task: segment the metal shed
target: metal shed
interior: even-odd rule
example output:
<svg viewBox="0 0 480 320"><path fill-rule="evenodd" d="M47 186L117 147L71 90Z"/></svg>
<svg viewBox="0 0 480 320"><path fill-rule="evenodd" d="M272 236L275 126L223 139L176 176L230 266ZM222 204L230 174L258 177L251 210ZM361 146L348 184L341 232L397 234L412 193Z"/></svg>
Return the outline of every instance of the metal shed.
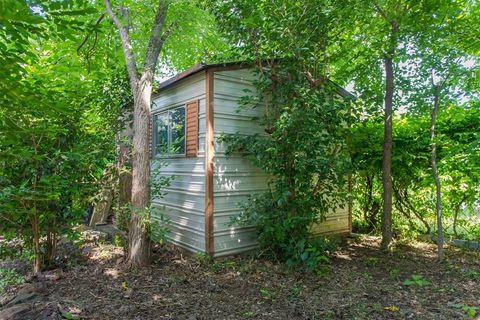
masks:
<svg viewBox="0 0 480 320"><path fill-rule="evenodd" d="M164 213L169 220L169 241L189 251L205 253L216 257L240 253L257 247L254 227L237 227L229 225L229 220L239 214L238 203L248 198L251 194L264 191L267 187L267 175L251 164L248 160L234 156L226 157L224 146L216 141L223 133L263 134L264 130L251 119L262 116L262 112L259 108L238 110L239 101L245 94L245 89L254 91L254 76L251 65L236 62L221 64L199 64L161 83L156 94L152 97L153 141L153 157L160 157L169 165L161 167L161 174L175 177L163 198L152 198L152 219L158 219L161 208L165 208ZM329 214L327 220L314 228L314 233L349 233L351 229L351 213L349 208ZM153 160L152 172L155 165Z"/></svg>

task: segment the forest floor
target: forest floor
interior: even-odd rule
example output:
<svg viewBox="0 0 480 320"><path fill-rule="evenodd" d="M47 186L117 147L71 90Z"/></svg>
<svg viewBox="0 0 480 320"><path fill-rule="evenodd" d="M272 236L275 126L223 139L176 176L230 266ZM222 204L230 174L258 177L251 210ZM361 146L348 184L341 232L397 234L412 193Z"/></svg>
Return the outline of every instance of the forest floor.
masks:
<svg viewBox="0 0 480 320"><path fill-rule="evenodd" d="M356 239L351 239L334 253L329 264L324 266L319 273L291 272L283 265L245 257L240 257L212 262L204 257L186 255L172 249L155 252L153 265L149 268L135 271L125 269L122 249L111 244L86 244L82 249L81 258L70 262L68 267L46 272L43 279L34 281L44 302L62 310L64 318L71 319L254 319L468 319L480 316L480 251L468 251L451 247L446 248L446 260L440 264L436 261L435 245L424 243L397 244L392 252L386 254L379 251L379 238L363 236ZM19 288L12 288L9 293L14 294Z"/></svg>

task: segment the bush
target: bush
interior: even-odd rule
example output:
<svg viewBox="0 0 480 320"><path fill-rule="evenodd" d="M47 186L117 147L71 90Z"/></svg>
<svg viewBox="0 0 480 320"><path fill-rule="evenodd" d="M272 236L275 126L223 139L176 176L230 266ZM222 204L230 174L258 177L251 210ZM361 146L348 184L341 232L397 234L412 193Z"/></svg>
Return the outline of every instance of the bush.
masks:
<svg viewBox="0 0 480 320"><path fill-rule="evenodd" d="M268 96L272 97L264 117L260 121L268 135L225 135L220 139L227 145L227 155L238 152L271 176L270 191L252 196L248 201L242 204L242 213L236 221L244 225L256 225L260 247L267 256L294 265L301 264L312 270L322 260L325 249L317 240L311 240L309 232L311 225L322 221L327 213L347 205L347 178L350 167L350 162L346 143L350 118L348 101L339 97L335 85L328 82L318 87L310 85L306 80L301 67L292 62L273 69L263 70L256 85L260 93L256 96L246 96L241 107L246 108L263 104L263 97Z"/></svg>

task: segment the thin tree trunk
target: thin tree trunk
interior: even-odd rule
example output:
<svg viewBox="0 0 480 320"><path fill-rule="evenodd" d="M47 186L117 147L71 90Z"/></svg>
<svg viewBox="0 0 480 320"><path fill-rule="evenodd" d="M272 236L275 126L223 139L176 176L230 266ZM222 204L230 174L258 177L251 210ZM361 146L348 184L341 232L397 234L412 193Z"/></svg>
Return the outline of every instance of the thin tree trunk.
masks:
<svg viewBox="0 0 480 320"><path fill-rule="evenodd" d="M129 206L131 202L132 188L132 179L130 151L131 139L131 135L132 135L129 117L125 116L120 120L124 123L124 127L120 133L118 138L119 144L117 163L118 191L117 206L117 210L115 218L115 223L118 228L124 231L128 231L128 222L130 219L131 215L129 211ZM125 140L130 141L128 144Z"/></svg>
<svg viewBox="0 0 480 320"><path fill-rule="evenodd" d="M56 234L52 231L48 231L47 233L46 246L46 266L50 268L53 264L54 258L55 258L57 242L57 238Z"/></svg>
<svg viewBox="0 0 480 320"><path fill-rule="evenodd" d="M436 208L437 230L437 238L438 258L440 261L443 260L444 255L444 251L443 246L444 242L442 222L441 190L441 186L439 176L436 160L435 126L437 115L439 107L439 103L441 87L437 85L433 85L434 93L434 103L433 108L431 114L430 137L431 143L431 158L432 172L435 184L436 194Z"/></svg>
<svg viewBox="0 0 480 320"><path fill-rule="evenodd" d="M392 239L392 187L391 170L392 148L392 128L393 106L394 79L393 68L393 58L394 50L393 48L384 61L386 80L385 94L384 111L384 132L383 155L382 177L383 189L383 204L382 227L382 234L381 249L386 251L389 247Z"/></svg>
<svg viewBox="0 0 480 320"><path fill-rule="evenodd" d="M466 201L466 197L463 197L461 201L455 206L454 216L453 225L453 231L455 236L458 236L458 233L456 228L458 220L458 215L460 211L462 203Z"/></svg>
<svg viewBox="0 0 480 320"><path fill-rule="evenodd" d="M409 201L408 192L406 189L403 195L399 190L394 187L393 186L393 190L396 197L398 201L400 206L405 207L405 209L409 211L414 214L415 217L422 222L426 229L426 233L431 235L431 228L429 224L428 223Z"/></svg>
<svg viewBox="0 0 480 320"><path fill-rule="evenodd" d="M460 207L460 205L458 205L455 209L454 215L453 226L453 231L455 236L458 237L458 233L456 228L458 220L458 215Z"/></svg>
<svg viewBox="0 0 480 320"><path fill-rule="evenodd" d="M41 256L40 235L38 218L35 212L34 216L31 217L31 221L33 237L34 260L34 264L33 269L34 274L40 274L42 265L41 260Z"/></svg>
<svg viewBox="0 0 480 320"><path fill-rule="evenodd" d="M372 201L373 187L373 178L370 178L370 177L367 173L365 177L366 185L366 197L367 199L364 206L364 218L367 222L368 219Z"/></svg>

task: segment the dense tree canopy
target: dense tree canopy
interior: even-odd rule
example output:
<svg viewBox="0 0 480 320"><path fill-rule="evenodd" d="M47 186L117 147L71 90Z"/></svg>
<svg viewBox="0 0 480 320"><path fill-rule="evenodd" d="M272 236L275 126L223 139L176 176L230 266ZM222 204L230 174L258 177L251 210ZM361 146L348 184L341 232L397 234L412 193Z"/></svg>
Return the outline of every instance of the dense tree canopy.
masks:
<svg viewBox="0 0 480 320"><path fill-rule="evenodd" d="M89 207L95 204L106 168L117 167L118 153L117 144L132 106L142 99L145 115L149 115L151 89L139 94L132 77L152 72L148 85L153 89L160 78L186 69L197 62L250 61L258 76L257 93L246 93L243 105L266 104L266 116L258 121L266 128L264 136L222 136L232 152L241 152L274 178L270 192L241 204L246 214L239 219L247 223L257 223L260 239L273 256L292 262L303 262L315 266L322 244L311 240L308 233L312 222L322 221L326 213L350 199L346 193L347 177L351 177L354 230L378 233L382 228L386 248L391 238L417 234L439 235L442 228L448 236L479 239L480 159L480 59L480 6L478 1L384 0L361 1L311 0L254 1L248 0L161 1L111 0L111 13L104 4L85 0L44 1L40 0L2 0L0 5L0 233L6 237L20 236L36 255L35 271L52 262L58 237L73 233L73 227L81 222ZM162 36L157 69L148 60L152 26L159 3L168 6L158 34ZM130 62L117 30L128 32L136 69L129 68ZM346 87L356 96L339 97L338 85ZM145 116L138 123L147 129L149 117ZM140 183L148 190L149 179ZM141 205L148 207L148 195ZM133 149L140 144L134 138Z"/></svg>

